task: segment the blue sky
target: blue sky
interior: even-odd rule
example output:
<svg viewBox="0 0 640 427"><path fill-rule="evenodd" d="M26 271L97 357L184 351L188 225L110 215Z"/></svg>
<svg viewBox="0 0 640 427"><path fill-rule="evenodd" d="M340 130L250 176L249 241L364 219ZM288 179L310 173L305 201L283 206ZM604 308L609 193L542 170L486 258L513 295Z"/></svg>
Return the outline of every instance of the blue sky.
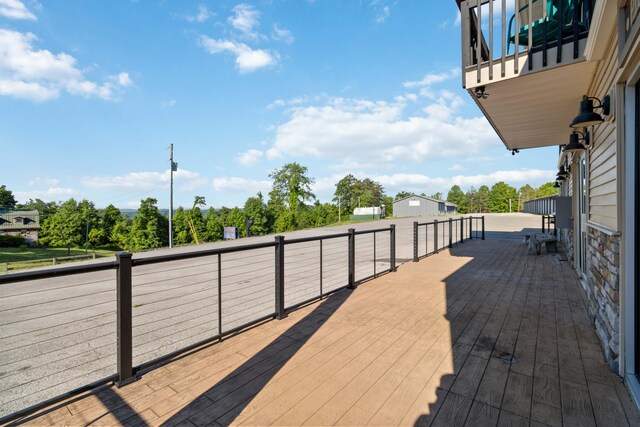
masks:
<svg viewBox="0 0 640 427"><path fill-rule="evenodd" d="M390 196L402 190L429 194L447 191L455 183L466 189L503 180L517 187L527 183L538 185L553 179L556 148L529 150L512 157L460 84L460 29L455 1L389 0L126 1L70 0L58 1L0 0L0 144L3 154L0 179L21 201L37 197L45 200L90 199L100 208L112 203L121 208L137 207L141 198L156 197L161 207L169 207L169 146L172 142L179 170L175 178L175 205L190 207L195 195L205 196L209 207L242 205L247 197L270 190L269 172L294 160L308 167L318 199L330 202L337 181L348 173L381 182Z"/></svg>

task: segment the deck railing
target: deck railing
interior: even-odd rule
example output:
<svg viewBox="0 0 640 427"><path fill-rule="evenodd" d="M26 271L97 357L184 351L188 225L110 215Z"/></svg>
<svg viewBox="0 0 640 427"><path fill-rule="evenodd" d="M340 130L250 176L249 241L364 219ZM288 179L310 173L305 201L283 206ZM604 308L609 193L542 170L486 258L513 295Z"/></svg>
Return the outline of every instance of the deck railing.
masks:
<svg viewBox="0 0 640 427"><path fill-rule="evenodd" d="M479 238L485 240L485 223L484 216L476 217L470 216L466 218L462 217L454 219L452 218L442 221L435 220L431 222L419 223L417 221L413 223L413 261L417 262L422 258L439 252L447 247L451 248L455 243L463 243L465 239Z"/></svg>
<svg viewBox="0 0 640 427"><path fill-rule="evenodd" d="M126 385L144 372L181 355L270 319L281 319L298 307L396 269L396 226L384 228L293 239L278 236L272 241L213 249L137 257L127 252L119 252L114 260L1 275L0 282L3 292L3 321L0 348L3 358L3 380L0 391L12 400L0 403L0 424L22 417L36 410L104 384ZM484 217L462 218L414 224L414 260L470 238L484 238ZM19 287L4 287L16 283L24 283ZM424 231L425 238L417 236Z"/></svg>
<svg viewBox="0 0 640 427"><path fill-rule="evenodd" d="M4 407L1 424L35 409L111 381L120 386L133 381L138 373L194 349L269 319L286 317L288 312L300 306L396 269L396 228L392 225L384 228L294 239L278 236L271 242L138 258L127 252L118 252L115 261L9 274L0 277L0 286L26 281L33 290L13 288L10 294L4 287L2 311L12 311L13 317L4 318L0 352L12 359L4 365L2 393L15 399L11 409L19 409L8 416Z"/></svg>
<svg viewBox="0 0 640 427"><path fill-rule="evenodd" d="M462 62L464 71L477 71L477 84L482 82L482 67L488 66L488 81L494 80L494 64L500 63L501 78L507 74L507 60L513 60L513 75L519 74L519 58L525 55L528 59L528 68L532 69L532 53L542 52L542 67L548 66L548 51L557 47L555 63L561 63L563 45L572 44L574 60L579 57L579 41L587 37L595 0L465 0L460 2L462 41Z"/></svg>

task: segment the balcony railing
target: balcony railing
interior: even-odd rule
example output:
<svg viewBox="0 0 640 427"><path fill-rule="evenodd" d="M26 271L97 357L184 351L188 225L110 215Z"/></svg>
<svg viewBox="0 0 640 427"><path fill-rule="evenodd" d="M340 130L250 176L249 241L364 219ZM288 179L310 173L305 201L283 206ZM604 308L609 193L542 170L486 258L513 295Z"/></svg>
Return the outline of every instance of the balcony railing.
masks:
<svg viewBox="0 0 640 427"><path fill-rule="evenodd" d="M526 57L529 71L533 66L532 55L538 52L542 53L542 67L548 67L550 50L555 48L556 64L562 63L563 47L568 44L573 50L573 59L579 58L579 42L588 36L590 21L595 0L466 0L460 2L462 41L462 63L465 72L476 70L478 84L482 82L482 69L488 67L488 81L494 80L494 65L499 64L500 78L512 73L506 67L513 67L513 75L519 75L522 58Z"/></svg>
<svg viewBox="0 0 640 427"><path fill-rule="evenodd" d="M0 282L3 291L2 328L0 348L4 358L2 393L12 397L0 406L0 425L44 406L106 383L126 384L143 372L192 350L273 318L282 318L295 308L396 269L396 227L392 225L386 228L291 239L278 236L268 242L137 258L126 252L119 252L115 260L1 275ZM424 245L427 254L473 237L472 222L481 218L458 218L454 220L419 224L424 227L433 226L435 231L423 241L416 233L412 246Z"/></svg>

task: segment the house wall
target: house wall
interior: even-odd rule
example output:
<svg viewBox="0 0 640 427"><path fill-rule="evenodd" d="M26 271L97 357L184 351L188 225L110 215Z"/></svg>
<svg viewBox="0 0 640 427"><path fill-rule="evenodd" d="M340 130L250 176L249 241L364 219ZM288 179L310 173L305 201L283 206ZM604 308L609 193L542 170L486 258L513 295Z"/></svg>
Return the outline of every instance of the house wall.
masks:
<svg viewBox="0 0 640 427"><path fill-rule="evenodd" d="M38 230L30 229L25 230L5 230L0 232L0 234L9 235L21 236L25 238L25 244L29 246L37 245L38 241Z"/></svg>
<svg viewBox="0 0 640 427"><path fill-rule="evenodd" d="M617 157L616 122L613 107L615 102L612 98L612 112L605 122L593 128L587 161L588 167L588 177L587 246L587 273L582 283L588 298L588 311L602 345L606 359L612 370L618 371L620 348L620 304L619 293L620 241L618 232ZM614 31L609 42L606 56L598 65L595 77L588 94L602 100L607 95L612 95L618 60L617 55L617 35Z"/></svg>
<svg viewBox="0 0 640 427"><path fill-rule="evenodd" d="M431 216L437 216L439 213L438 206L438 202L419 197L411 197L393 203L393 215L396 217L408 217ZM410 201L417 201L421 204L418 206L410 206Z"/></svg>
<svg viewBox="0 0 640 427"><path fill-rule="evenodd" d="M616 129L615 116L614 111L605 122L598 126L594 127L589 155L589 221L611 230L618 230L617 215ZM614 87L614 79L617 66L617 38L615 32L610 41L607 56L598 66L594 80L589 92L589 96L594 96L602 100L605 96L611 94Z"/></svg>

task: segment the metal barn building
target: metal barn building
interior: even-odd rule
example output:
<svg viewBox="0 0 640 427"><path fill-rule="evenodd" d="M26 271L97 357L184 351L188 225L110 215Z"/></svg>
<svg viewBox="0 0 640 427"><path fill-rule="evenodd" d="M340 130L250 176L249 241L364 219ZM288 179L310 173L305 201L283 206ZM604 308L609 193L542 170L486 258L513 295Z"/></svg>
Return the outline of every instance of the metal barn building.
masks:
<svg viewBox="0 0 640 427"><path fill-rule="evenodd" d="M422 196L414 195L393 202L393 217L411 217L434 216L457 213L456 212L457 205L451 203Z"/></svg>

